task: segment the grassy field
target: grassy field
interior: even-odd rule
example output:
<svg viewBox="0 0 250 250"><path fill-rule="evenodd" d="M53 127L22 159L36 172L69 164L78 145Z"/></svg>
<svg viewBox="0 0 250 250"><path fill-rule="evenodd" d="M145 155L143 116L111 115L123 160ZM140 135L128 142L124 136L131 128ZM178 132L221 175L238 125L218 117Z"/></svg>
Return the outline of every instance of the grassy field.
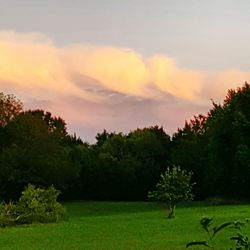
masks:
<svg viewBox="0 0 250 250"><path fill-rule="evenodd" d="M0 249L99 249L97 250L105 249L109 250L122 249L174 249L172 250L184 249L187 242L194 240L207 240L206 235L200 228L199 221L204 216L208 216L214 218L215 223L219 223L232 220L250 217L250 205L212 206L207 206L203 203L194 203L177 207L176 219L166 219L167 212L164 207L154 203L144 202L73 202L64 204L67 208L69 218L68 221L56 224L38 224L0 229ZM229 249L230 245L226 247L224 237L233 232L227 231L223 231L217 238L218 249ZM246 229L247 232L250 236L250 224Z"/></svg>

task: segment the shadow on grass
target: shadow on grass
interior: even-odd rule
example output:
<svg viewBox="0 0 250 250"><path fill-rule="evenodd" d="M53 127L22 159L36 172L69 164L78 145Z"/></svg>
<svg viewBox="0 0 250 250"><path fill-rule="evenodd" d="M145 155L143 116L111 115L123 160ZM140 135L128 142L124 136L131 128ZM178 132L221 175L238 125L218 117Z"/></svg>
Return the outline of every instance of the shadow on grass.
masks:
<svg viewBox="0 0 250 250"><path fill-rule="evenodd" d="M168 209L167 204L160 203L154 202L119 202L97 201L80 201L76 202L67 202L63 204L67 209L68 213L71 218L76 217L88 217L109 216L123 214L139 213L158 212L162 212L167 213ZM193 201L191 202L182 202L177 205L177 211L179 207L180 208L205 208L214 206L219 208L220 206L224 207L226 205L220 205L211 203L207 201Z"/></svg>
<svg viewBox="0 0 250 250"><path fill-rule="evenodd" d="M123 214L134 213L142 213L158 211L162 209L162 206L156 203L152 202L116 202L96 201L81 201L77 202L70 202L64 203L64 205L67 209L67 210L71 217L83 217L102 216L106 216Z"/></svg>

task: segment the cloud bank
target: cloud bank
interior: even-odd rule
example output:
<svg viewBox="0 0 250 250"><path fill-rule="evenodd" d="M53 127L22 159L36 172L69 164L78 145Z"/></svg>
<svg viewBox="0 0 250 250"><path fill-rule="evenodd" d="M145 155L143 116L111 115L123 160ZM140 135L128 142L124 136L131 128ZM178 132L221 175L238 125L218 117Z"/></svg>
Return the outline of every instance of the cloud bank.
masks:
<svg viewBox="0 0 250 250"><path fill-rule="evenodd" d="M42 34L36 33L17 33L13 31L0 31L0 91L16 94L25 104L29 108L41 108L48 109L65 118L71 129L89 138L104 128L126 131L137 127L157 124L164 125L166 130L172 132L182 125L184 119L188 119L198 112L203 112L209 108L209 99L222 100L228 88L233 88L250 79L250 72L232 69L222 72L209 72L179 68L174 59L163 55L154 55L150 57L145 57L132 49L124 48L94 46L79 44L62 47L56 46L50 38Z"/></svg>

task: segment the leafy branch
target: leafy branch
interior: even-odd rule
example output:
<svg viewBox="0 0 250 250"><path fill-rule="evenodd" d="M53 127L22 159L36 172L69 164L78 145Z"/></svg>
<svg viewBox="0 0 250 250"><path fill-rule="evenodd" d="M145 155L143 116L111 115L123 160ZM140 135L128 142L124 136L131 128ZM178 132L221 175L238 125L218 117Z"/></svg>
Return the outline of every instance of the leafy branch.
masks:
<svg viewBox="0 0 250 250"><path fill-rule="evenodd" d="M244 222L238 220L233 222L226 222L220 225L213 227L212 224L212 219L210 218L205 217L201 219L200 223L202 227L202 228L207 234L209 238L209 242L207 241L196 241L190 242L186 245L186 249L187 248L194 246L204 246L209 248L214 249L214 237L221 231L229 227L234 229L237 230L237 234L234 236L230 237L230 241L234 241L235 245L235 250L241 250L245 249L245 250L249 249L250 250L250 243L248 238L242 231L242 227L246 225L249 221L250 220L246 218ZM233 250L233 248L229 249Z"/></svg>

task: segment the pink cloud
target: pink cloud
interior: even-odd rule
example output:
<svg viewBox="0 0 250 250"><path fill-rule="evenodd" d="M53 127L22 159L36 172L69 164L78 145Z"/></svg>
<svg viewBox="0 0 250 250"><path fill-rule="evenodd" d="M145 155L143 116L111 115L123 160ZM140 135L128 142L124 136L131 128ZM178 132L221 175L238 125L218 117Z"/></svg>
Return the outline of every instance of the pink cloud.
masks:
<svg viewBox="0 0 250 250"><path fill-rule="evenodd" d="M22 34L11 31L2 31L0 35L0 85L1 91L17 95L25 104L25 108L40 108L47 109L58 115L62 116L67 122L71 132L75 131L88 138L93 138L95 133L105 128L110 130L127 131L140 127L158 124L164 126L167 132L172 133L194 114L207 111L211 105L210 98L221 101L225 95L228 88L234 88L250 78L250 72L233 69L221 72L210 72L178 68L174 59L163 55L154 55L150 57L144 57L132 49L108 47L77 45L71 45L67 47L58 47L54 45L50 38L42 34L32 33Z"/></svg>

